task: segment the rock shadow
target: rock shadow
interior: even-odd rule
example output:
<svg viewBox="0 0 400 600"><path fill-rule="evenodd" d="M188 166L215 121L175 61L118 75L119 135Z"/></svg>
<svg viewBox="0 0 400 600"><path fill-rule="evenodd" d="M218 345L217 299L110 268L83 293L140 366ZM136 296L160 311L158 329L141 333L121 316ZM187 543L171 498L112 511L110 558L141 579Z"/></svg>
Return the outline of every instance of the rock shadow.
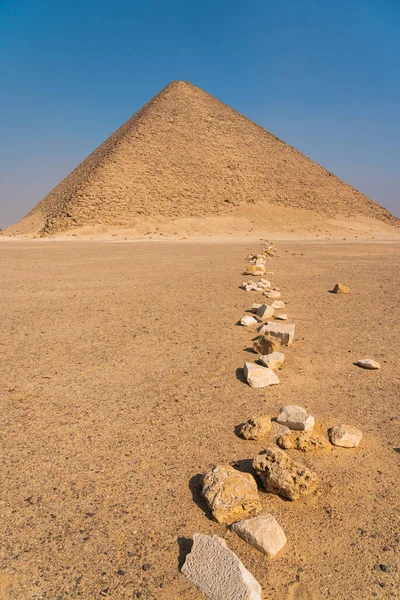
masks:
<svg viewBox="0 0 400 600"><path fill-rule="evenodd" d="M246 383L247 385L247 380L244 373L244 369L242 368L237 368L236 371L236 379L243 383Z"/></svg>
<svg viewBox="0 0 400 600"><path fill-rule="evenodd" d="M192 495L193 500L201 510L205 513L207 517L211 519L211 512L206 502L201 493L202 488L203 474L199 473L190 478L189 483L189 488Z"/></svg>
<svg viewBox="0 0 400 600"><path fill-rule="evenodd" d="M178 570L180 571L182 568L185 562L187 556L191 551L193 544L193 539L189 538L180 537L177 541L178 541L179 550L178 559Z"/></svg>
<svg viewBox="0 0 400 600"><path fill-rule="evenodd" d="M236 436L242 439L244 438L240 435L240 433L242 428L245 424L246 423L242 423L237 425L234 427L234 432Z"/></svg>

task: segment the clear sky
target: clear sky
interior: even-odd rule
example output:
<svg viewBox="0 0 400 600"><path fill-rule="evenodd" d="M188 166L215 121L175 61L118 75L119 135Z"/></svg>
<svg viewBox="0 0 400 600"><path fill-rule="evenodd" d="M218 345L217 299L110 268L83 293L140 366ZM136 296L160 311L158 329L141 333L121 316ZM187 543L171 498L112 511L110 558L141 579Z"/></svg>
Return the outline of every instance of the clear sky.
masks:
<svg viewBox="0 0 400 600"><path fill-rule="evenodd" d="M67 0L0 0L0 228L19 219L119 126L171 80L188 80L224 101L400 216L400 0L181 0Z"/></svg>

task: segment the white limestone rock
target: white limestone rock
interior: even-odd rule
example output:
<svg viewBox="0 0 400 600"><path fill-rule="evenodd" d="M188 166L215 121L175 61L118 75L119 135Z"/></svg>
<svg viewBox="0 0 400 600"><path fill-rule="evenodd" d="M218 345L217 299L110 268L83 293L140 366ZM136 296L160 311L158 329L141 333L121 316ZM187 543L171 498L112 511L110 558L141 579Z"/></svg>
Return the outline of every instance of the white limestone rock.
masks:
<svg viewBox="0 0 400 600"><path fill-rule="evenodd" d="M245 541L263 553L271 557L275 556L283 548L287 541L284 531L274 517L270 514L261 514L261 515L248 519L237 522L231 525L231 529L241 537Z"/></svg>
<svg viewBox="0 0 400 600"><path fill-rule="evenodd" d="M295 324L287 324L272 322L267 322L266 324L260 327L259 331L261 335L269 335L276 338L280 340L281 345L285 345L290 346L293 342L295 330Z"/></svg>
<svg viewBox="0 0 400 600"><path fill-rule="evenodd" d="M308 414L306 410L303 407L294 405L287 405L289 406L282 407L277 417L277 422L288 427L293 430L306 431L311 431L314 426L314 417Z"/></svg>
<svg viewBox="0 0 400 600"><path fill-rule="evenodd" d="M284 301L276 300L272 303L272 307L275 309L283 309L285 305Z"/></svg>
<svg viewBox="0 0 400 600"><path fill-rule="evenodd" d="M375 370L376 369L380 369L381 365L376 361L372 359L368 358L364 359L361 359L356 362L357 365L365 369Z"/></svg>
<svg viewBox="0 0 400 600"><path fill-rule="evenodd" d="M340 426L334 427L329 430L329 437L332 444L338 446L346 448L354 448L358 446L362 438L362 432L359 430L349 425L341 424Z"/></svg>
<svg viewBox="0 0 400 600"><path fill-rule="evenodd" d="M273 370L253 363L246 362L244 365L244 373L248 383L251 387L256 388L261 388L266 387L270 385L279 384L279 379Z"/></svg>
<svg viewBox="0 0 400 600"><path fill-rule="evenodd" d="M258 258L255 263L256 266L259 267L265 267L265 259L263 258Z"/></svg>
<svg viewBox="0 0 400 600"><path fill-rule="evenodd" d="M281 293L279 291L273 290L269 290L264 292L264 296L271 299L278 299L281 297Z"/></svg>
<svg viewBox="0 0 400 600"><path fill-rule="evenodd" d="M273 316L274 314L274 309L270 306L266 304L262 304L257 311L257 315L261 320L267 319Z"/></svg>
<svg viewBox="0 0 400 600"><path fill-rule="evenodd" d="M229 549L224 540L215 535L210 536L196 533L193 537L193 546L182 568L182 572L190 582L194 584L209 600L262 600L262 590L260 585L254 577L244 566L236 554Z"/></svg>
<svg viewBox="0 0 400 600"><path fill-rule="evenodd" d="M287 314L283 313L275 315L275 319L280 320L287 320L288 318Z"/></svg>
<svg viewBox="0 0 400 600"><path fill-rule="evenodd" d="M280 368L283 364L285 360L285 357L284 353L280 352L272 352L272 353L265 355L261 356L259 360L267 367L274 370Z"/></svg>
<svg viewBox="0 0 400 600"><path fill-rule="evenodd" d="M253 317L249 315L245 315L241 318L240 323L243 326L250 326L258 323L258 321Z"/></svg>

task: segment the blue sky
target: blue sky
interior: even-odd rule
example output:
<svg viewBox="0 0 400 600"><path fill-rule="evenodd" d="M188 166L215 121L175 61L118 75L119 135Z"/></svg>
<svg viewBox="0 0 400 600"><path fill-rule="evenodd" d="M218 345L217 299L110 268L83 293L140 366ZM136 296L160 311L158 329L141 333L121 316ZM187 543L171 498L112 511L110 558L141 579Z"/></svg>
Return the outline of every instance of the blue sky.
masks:
<svg viewBox="0 0 400 600"><path fill-rule="evenodd" d="M51 0L0 0L0 228L19 219L96 147L150 98L173 79L188 80L230 105L327 168L400 216L400 0L312 0L246 1L116 0L112 3L101 0L69 0L65 3Z"/></svg>

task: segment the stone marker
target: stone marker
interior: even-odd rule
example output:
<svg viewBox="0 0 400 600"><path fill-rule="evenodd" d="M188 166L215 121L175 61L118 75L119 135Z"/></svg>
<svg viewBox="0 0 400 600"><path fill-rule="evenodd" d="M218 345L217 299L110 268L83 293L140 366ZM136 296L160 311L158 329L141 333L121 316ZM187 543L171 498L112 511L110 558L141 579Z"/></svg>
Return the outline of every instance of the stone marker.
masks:
<svg viewBox="0 0 400 600"><path fill-rule="evenodd" d="M236 521L253 516L260 511L261 507L256 481L252 475L238 471L229 465L221 464L223 465L217 465L203 477L203 483L202 494L211 510L213 518L220 523L230 524Z"/></svg>
<svg viewBox="0 0 400 600"><path fill-rule="evenodd" d="M269 290L264 292L264 296L271 299L277 299L281 297L281 293L279 291L273 290Z"/></svg>
<svg viewBox="0 0 400 600"><path fill-rule="evenodd" d="M266 387L270 385L279 384L279 379L272 369L252 363L246 362L244 365L244 373L248 383L251 387L255 388L259 388Z"/></svg>
<svg viewBox="0 0 400 600"><path fill-rule="evenodd" d="M362 433L360 430L348 425L342 424L338 426L331 428L328 432L331 443L334 445L346 448L353 448L358 446L362 438Z"/></svg>
<svg viewBox="0 0 400 600"><path fill-rule="evenodd" d="M275 309L283 309L285 305L284 301L276 300L272 303L272 307Z"/></svg>
<svg viewBox="0 0 400 600"><path fill-rule="evenodd" d="M258 283L266 288L270 288L272 284L271 283L269 280L263 279L261 278ZM270 272L269 272L269 274L274 274Z"/></svg>
<svg viewBox="0 0 400 600"><path fill-rule="evenodd" d="M259 328L259 332L263 335L266 334L275 337L279 339L281 344L289 346L292 344L294 338L295 328L295 324L287 324L271 322L268 322Z"/></svg>
<svg viewBox="0 0 400 600"><path fill-rule="evenodd" d="M260 356L260 361L267 367L274 370L281 367L285 361L285 357L284 353L280 352L273 352L266 355Z"/></svg>
<svg viewBox="0 0 400 600"><path fill-rule="evenodd" d="M294 405L287 405L289 406L282 407L277 417L277 422L290 428L290 429L303 431L311 431L314 426L314 417L308 414L306 410L303 407Z"/></svg>
<svg viewBox="0 0 400 600"><path fill-rule="evenodd" d="M264 335L257 338L254 342L252 347L253 351L261 355L266 355L280 350L281 345L278 339L269 335Z"/></svg>
<svg viewBox="0 0 400 600"><path fill-rule="evenodd" d="M370 370L380 369L381 365L376 361L372 359L367 358L365 359L361 359L356 362L357 365L365 369L372 369Z"/></svg>
<svg viewBox="0 0 400 600"><path fill-rule="evenodd" d="M346 294L350 292L350 288L342 284L338 283L334 286L334 287L332 291L333 293L338 294Z"/></svg>
<svg viewBox="0 0 400 600"><path fill-rule="evenodd" d="M240 323L241 325L246 326L254 325L255 324L259 322L253 317L248 315L246 315L241 318Z"/></svg>
<svg viewBox="0 0 400 600"><path fill-rule="evenodd" d="M258 310L262 305L262 304L257 303L253 303L251 309L250 309L252 313L256 314Z"/></svg>
<svg viewBox="0 0 400 600"><path fill-rule="evenodd" d="M253 463L253 467L257 472L266 491L280 495L292 500L315 491L319 483L317 475L300 463L295 462L282 450L278 448L269 447L254 458Z"/></svg>
<svg viewBox="0 0 400 600"><path fill-rule="evenodd" d="M267 415L259 415L261 416L252 417L248 422L243 425L240 431L240 435L244 438L248 440L259 440L264 438L271 428L271 417Z"/></svg>
<svg viewBox="0 0 400 600"><path fill-rule="evenodd" d="M255 517L232 524L231 529L241 537L245 541L263 553L271 557L275 556L283 548L287 541L284 531L274 517L270 514L262 514Z"/></svg>
<svg viewBox="0 0 400 600"><path fill-rule="evenodd" d="M260 270L259 269L256 265L252 264L251 264L246 267L246 271L245 274L252 275L254 275L256 271Z"/></svg>
<svg viewBox="0 0 400 600"><path fill-rule="evenodd" d="M328 440L322 436L306 432L289 431L288 434L280 435L276 441L277 445L284 449L296 449L304 452L321 450L326 449L329 445Z"/></svg>
<svg viewBox="0 0 400 600"><path fill-rule="evenodd" d="M250 572L246 569L236 554L229 549L224 540L215 535L210 536L201 534L194 534L191 552L187 556L185 562L181 570L188 580L192 583L210 600L262 600L262 590L260 585Z"/></svg>
<svg viewBox="0 0 400 600"><path fill-rule="evenodd" d="M280 320L287 320L288 318L287 314L283 313L275 315L275 319Z"/></svg>
<svg viewBox="0 0 400 600"><path fill-rule="evenodd" d="M257 287L256 284L255 284L250 283L249 285L248 283L244 289L248 292L251 291L257 291Z"/></svg>
<svg viewBox="0 0 400 600"><path fill-rule="evenodd" d="M262 304L259 309L258 308L256 315L261 319L267 319L273 316L274 313L274 309L270 306L266 304Z"/></svg>

